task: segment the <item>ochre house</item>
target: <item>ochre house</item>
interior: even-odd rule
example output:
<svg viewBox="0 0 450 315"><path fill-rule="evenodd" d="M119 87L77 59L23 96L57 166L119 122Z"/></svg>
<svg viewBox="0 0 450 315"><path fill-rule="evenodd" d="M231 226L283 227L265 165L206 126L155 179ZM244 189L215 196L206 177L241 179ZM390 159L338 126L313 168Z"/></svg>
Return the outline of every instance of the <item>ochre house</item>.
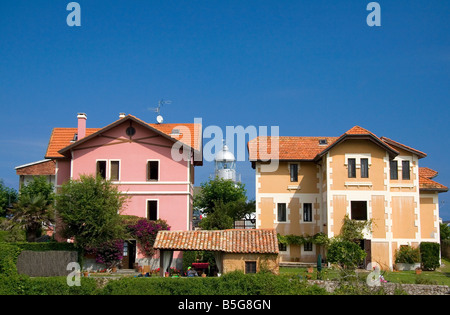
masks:
<svg viewBox="0 0 450 315"><path fill-rule="evenodd" d="M437 172L431 169L419 167L419 161L426 157L426 153L384 137L380 138L366 129L356 126L339 137L258 137L248 142L249 158L256 173L256 227L264 229L273 228L282 235L313 236L321 232L330 237L339 236L345 215L354 220L372 220L372 231L366 231L364 238L360 243L367 254L365 265L370 263L379 265L385 269L392 269L395 259L395 252L402 245L418 246L422 241L439 242L439 210L438 193L448 191L447 187L434 181ZM326 258L326 253L323 248L312 243L305 243L301 245L280 246L281 261L316 262L319 254ZM273 168L273 159L277 159L278 167Z"/></svg>

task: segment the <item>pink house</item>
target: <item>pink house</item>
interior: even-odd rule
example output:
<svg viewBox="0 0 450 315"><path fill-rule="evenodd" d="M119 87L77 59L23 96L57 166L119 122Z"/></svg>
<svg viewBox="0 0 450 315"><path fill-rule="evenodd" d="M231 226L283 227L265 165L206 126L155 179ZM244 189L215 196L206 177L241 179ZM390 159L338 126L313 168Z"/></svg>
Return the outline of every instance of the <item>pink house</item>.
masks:
<svg viewBox="0 0 450 315"><path fill-rule="evenodd" d="M45 158L56 161L55 183L56 189L69 179L77 179L83 174L99 174L114 183L122 193L130 196L122 214L145 217L151 220L162 219L166 220L173 230L187 231L192 229L192 212L194 173L194 167L203 164L201 149L202 145L201 124L149 124L133 116L121 114L118 120L103 128L86 128L87 115L82 113L77 116L78 128L54 128L49 143ZM135 241L130 240L125 243L124 268L131 268L136 261L141 265L154 264L153 260L140 254ZM181 252L174 254L174 266L181 263Z"/></svg>

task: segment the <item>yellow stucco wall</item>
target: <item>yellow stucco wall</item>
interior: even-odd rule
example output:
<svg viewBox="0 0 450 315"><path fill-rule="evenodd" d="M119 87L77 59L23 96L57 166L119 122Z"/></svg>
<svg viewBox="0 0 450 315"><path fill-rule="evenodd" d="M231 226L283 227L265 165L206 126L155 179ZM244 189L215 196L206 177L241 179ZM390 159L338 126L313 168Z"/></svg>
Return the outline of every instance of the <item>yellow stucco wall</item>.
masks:
<svg viewBox="0 0 450 315"><path fill-rule="evenodd" d="M223 272L225 273L234 271L239 270L245 272L245 261L255 261L257 268L257 272L264 270L268 270L275 274L279 274L279 259L277 254L253 254L231 253L223 253Z"/></svg>
<svg viewBox="0 0 450 315"><path fill-rule="evenodd" d="M418 229L415 225L415 221L417 218L414 212L415 206L414 197L404 196L393 196L391 204L392 210L392 226L393 238L408 239L415 239Z"/></svg>
<svg viewBox="0 0 450 315"><path fill-rule="evenodd" d="M387 177L384 171L386 166L384 159L386 155L386 151L370 141L364 140L347 140L330 150L330 156L332 159L330 166L332 169L331 180L332 178L331 190L385 190L384 179ZM356 168L356 178L349 178L346 157L346 155L355 154L370 154L369 178L361 178L361 168ZM356 183L358 182L371 182L372 186L346 186L345 183Z"/></svg>
<svg viewBox="0 0 450 315"><path fill-rule="evenodd" d="M421 234L421 238L434 238L434 234L437 230L434 225L436 218L434 214L434 209L435 211L437 205L433 202L433 198L428 197L424 197L424 195L421 195L420 200L420 212Z"/></svg>

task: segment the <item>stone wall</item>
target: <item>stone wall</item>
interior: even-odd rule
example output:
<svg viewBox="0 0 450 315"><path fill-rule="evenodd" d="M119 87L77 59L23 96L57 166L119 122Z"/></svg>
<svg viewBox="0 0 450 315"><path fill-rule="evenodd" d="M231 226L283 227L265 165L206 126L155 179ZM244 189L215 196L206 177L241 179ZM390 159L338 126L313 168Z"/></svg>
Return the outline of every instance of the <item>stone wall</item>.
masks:
<svg viewBox="0 0 450 315"><path fill-rule="evenodd" d="M396 292L403 291L409 295L450 295L450 290L449 286L443 285L429 285L409 284L387 283L382 283L381 286L384 290L386 294L391 295L395 294ZM336 281L309 280L308 282L311 284L315 284L320 287L325 288L328 292L333 293L338 286L340 282ZM374 290L377 290L381 287L374 287Z"/></svg>

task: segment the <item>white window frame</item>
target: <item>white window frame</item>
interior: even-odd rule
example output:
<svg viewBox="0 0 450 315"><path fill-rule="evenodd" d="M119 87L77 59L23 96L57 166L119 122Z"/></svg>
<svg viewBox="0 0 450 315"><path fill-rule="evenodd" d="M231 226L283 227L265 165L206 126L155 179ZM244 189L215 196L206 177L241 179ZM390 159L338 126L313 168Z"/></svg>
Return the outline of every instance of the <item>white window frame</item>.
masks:
<svg viewBox="0 0 450 315"><path fill-rule="evenodd" d="M121 170L122 164L121 159L109 159L107 163L107 177L110 181L111 179L111 162L119 162L119 169L118 180L114 180L114 182L120 182L122 177L121 174Z"/></svg>

